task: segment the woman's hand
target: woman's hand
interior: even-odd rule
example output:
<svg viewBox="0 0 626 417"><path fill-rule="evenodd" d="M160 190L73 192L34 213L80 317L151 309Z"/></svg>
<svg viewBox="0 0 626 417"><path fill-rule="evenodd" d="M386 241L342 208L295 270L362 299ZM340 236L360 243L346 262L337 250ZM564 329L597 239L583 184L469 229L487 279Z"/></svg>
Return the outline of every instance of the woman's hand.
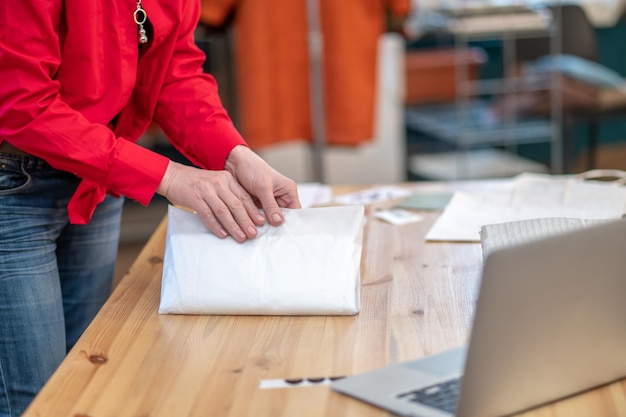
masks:
<svg viewBox="0 0 626 417"><path fill-rule="evenodd" d="M223 238L230 235L239 242L256 237L257 233L256 227L264 224L266 220L258 206L262 207L270 224L277 226L282 223L283 217L279 207L300 208L295 182L278 173L257 155L245 146L237 146L231 152L226 163L226 171L210 171L188 166L171 161L156 192L166 197L173 204L188 208L197 212L209 229L217 236Z"/></svg>

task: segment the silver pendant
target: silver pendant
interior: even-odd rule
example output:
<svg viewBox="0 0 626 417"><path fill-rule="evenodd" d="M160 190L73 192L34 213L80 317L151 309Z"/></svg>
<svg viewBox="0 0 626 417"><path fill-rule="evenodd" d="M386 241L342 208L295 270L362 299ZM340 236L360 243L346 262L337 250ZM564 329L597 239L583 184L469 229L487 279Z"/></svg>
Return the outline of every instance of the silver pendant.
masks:
<svg viewBox="0 0 626 417"><path fill-rule="evenodd" d="M141 0L137 0L137 7L133 15L134 21L138 27L138 41L140 44L144 44L148 42L148 38L146 34L146 31L143 25L144 25L147 20L147 15L146 11L142 8L141 4Z"/></svg>

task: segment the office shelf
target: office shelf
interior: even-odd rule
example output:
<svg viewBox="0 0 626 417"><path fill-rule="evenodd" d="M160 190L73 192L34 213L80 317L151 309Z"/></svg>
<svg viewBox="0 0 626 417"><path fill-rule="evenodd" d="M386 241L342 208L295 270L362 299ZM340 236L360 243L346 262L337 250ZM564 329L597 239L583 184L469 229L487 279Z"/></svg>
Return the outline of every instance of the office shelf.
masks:
<svg viewBox="0 0 626 417"><path fill-rule="evenodd" d="M498 145L511 143L524 144L545 142L553 133L553 123L543 118L527 118L508 121L501 121L492 113L488 102L479 100L461 105L457 103L411 107L406 109L405 116L405 123L408 128L425 134L451 144L466 147L485 145ZM462 105L468 106L467 110L459 109Z"/></svg>
<svg viewBox="0 0 626 417"><path fill-rule="evenodd" d="M406 123L407 129L445 143L457 153L458 157L439 154L432 155L431 161L444 161L448 164L455 163L463 168L427 169L431 175L455 172L459 180L467 177L476 178L476 169L486 175L491 164L510 169L496 169L495 172L515 174L511 169L562 172L561 113L559 87L561 83L556 74L539 78L522 76L519 71L514 71L517 53L516 47L518 40L534 38L544 39L549 43L551 55L560 53L559 17L545 8L538 9L522 6L504 7L449 9L440 11L446 18L448 29L454 38L454 49L460 54L481 41L488 41L500 45L502 59L500 75L491 78L471 79L469 69L462 58L457 61L455 67L456 96L454 102L406 107ZM505 109L518 109L524 94L542 91L548 93L550 102L548 115L529 117ZM550 144L550 163L542 168L536 163L530 163L518 155L518 145L537 144ZM424 167L429 155L415 155L410 157L409 168L413 174L423 177L418 166ZM469 163L470 155L479 155L479 164ZM506 103L510 107L497 109L499 103ZM510 160L503 158L503 154L509 153ZM498 148L490 152L486 147Z"/></svg>
<svg viewBox="0 0 626 417"><path fill-rule="evenodd" d="M456 180L460 178L469 179L503 178L514 176L522 172L547 173L547 168L544 164L498 149L485 148L469 150L465 152L444 152L412 156L409 161L409 169L417 179Z"/></svg>

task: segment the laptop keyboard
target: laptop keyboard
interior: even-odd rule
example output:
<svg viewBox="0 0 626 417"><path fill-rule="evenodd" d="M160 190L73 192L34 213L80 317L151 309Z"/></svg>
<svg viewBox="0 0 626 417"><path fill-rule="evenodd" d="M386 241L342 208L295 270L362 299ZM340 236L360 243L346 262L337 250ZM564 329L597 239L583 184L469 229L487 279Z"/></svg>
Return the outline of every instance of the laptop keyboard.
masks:
<svg viewBox="0 0 626 417"><path fill-rule="evenodd" d="M398 395L398 398L402 398L412 402L418 403L442 410L454 414L456 410L456 407L460 391L461 377L446 381L436 384Z"/></svg>

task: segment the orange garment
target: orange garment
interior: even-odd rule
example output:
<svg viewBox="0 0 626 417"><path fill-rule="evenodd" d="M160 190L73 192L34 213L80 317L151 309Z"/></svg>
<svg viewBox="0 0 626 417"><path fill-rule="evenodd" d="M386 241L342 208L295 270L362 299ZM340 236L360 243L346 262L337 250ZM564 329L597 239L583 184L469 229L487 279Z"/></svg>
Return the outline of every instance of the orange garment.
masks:
<svg viewBox="0 0 626 417"><path fill-rule="evenodd" d="M213 26L221 26L229 14L234 11L235 44L234 49L239 117L239 128L251 148L258 148L294 139L312 139L309 73L309 55L307 13L307 0L202 0L201 22ZM324 45L323 65L326 129L326 139L328 144L355 146L372 138L375 106L377 54L378 39L385 29L385 15L388 10L396 16L409 14L411 0L318 0Z"/></svg>

